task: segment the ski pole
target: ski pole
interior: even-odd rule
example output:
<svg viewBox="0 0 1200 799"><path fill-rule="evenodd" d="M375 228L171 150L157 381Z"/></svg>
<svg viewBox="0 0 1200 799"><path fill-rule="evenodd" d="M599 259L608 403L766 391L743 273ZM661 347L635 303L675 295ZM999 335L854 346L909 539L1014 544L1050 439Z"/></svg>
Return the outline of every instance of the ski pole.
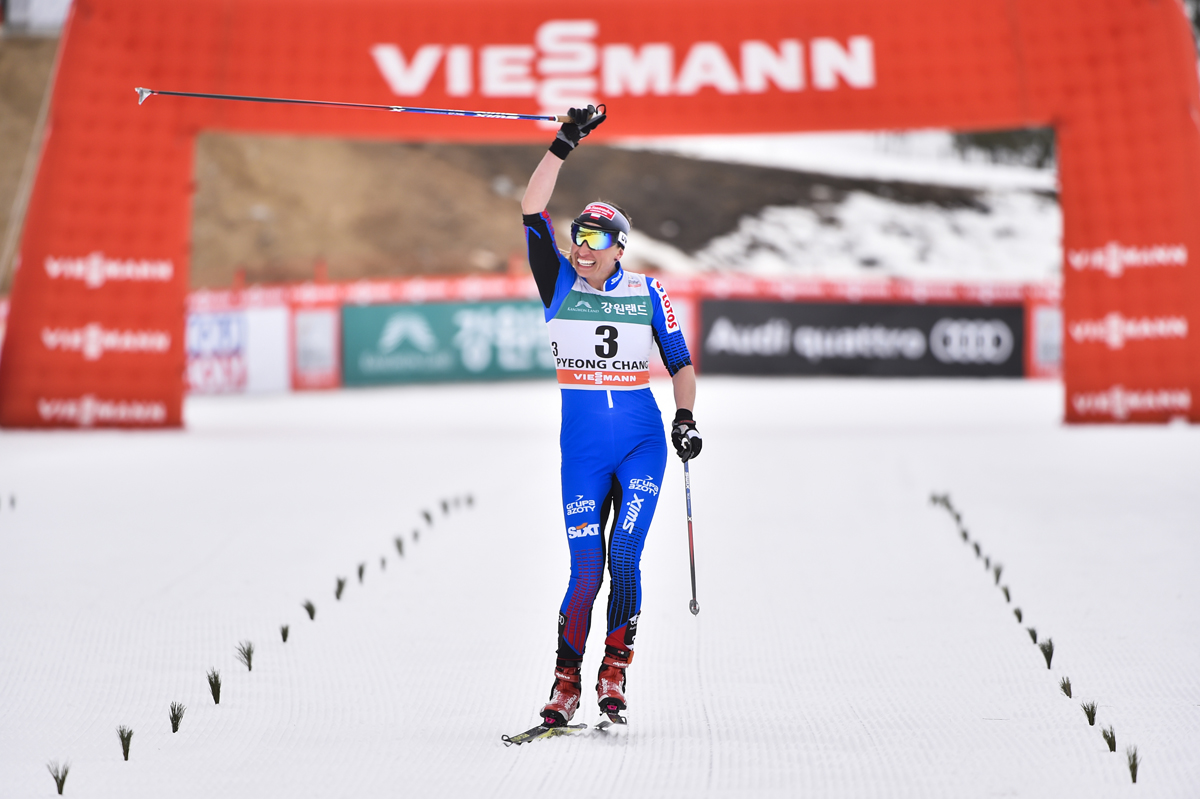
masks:
<svg viewBox="0 0 1200 799"><path fill-rule="evenodd" d="M693 615L697 615L700 611L696 595L696 580L691 499L690 474L688 460L683 461L685 481L685 491L687 511L688 535L691 578L692 598L689 605L689 609Z"/></svg>
<svg viewBox="0 0 1200 799"><path fill-rule="evenodd" d="M344 102L249 96L156 90L136 87L139 105L143 104L148 97L155 95L250 102L302 105L373 110L379 110L402 113L413 113L513 120L544 121L563 123L572 121L568 115L536 115L512 113L380 105Z"/></svg>

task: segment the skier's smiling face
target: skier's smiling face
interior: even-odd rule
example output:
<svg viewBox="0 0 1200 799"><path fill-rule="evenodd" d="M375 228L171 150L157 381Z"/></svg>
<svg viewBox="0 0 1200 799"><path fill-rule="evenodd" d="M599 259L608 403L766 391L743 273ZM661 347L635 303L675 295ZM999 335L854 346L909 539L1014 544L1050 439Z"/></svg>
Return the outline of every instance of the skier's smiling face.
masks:
<svg viewBox="0 0 1200 799"><path fill-rule="evenodd" d="M617 244L601 250L592 250L588 243L576 244L573 240L569 259L576 272L595 288L602 289L605 282L616 270L618 261L623 255L623 248Z"/></svg>

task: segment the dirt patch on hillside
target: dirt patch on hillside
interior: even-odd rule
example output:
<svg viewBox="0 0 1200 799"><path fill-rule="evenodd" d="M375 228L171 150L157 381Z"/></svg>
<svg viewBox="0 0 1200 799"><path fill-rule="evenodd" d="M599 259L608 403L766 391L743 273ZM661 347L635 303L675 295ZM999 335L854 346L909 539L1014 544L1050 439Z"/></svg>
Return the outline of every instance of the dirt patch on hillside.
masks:
<svg viewBox="0 0 1200 799"><path fill-rule="evenodd" d="M4 246L3 237L7 234L19 184L37 118L53 66L58 39L14 37L0 37L0 249ZM8 294L11 271L0 277L0 294Z"/></svg>
<svg viewBox="0 0 1200 799"><path fill-rule="evenodd" d="M518 203L528 177L545 152L545 146L483 146L387 143L287 137L207 134L198 143L191 282L196 286L228 286L239 268L250 283L310 278L319 267L331 278L504 271L511 259L522 260L524 244ZM978 195L973 191L895 182L860 180L586 145L567 159L550 210L561 229L590 200L605 197L630 210L636 228L690 253L717 237L735 230L740 219L769 205L806 205L819 208L840 202L849 191L864 191L902 202L979 207Z"/></svg>

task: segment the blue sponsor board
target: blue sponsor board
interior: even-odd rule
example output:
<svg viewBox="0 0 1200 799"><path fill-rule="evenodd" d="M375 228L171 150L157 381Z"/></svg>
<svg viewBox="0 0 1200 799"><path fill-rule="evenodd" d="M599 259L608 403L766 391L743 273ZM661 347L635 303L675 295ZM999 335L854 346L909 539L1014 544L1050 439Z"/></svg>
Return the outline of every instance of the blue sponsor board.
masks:
<svg viewBox="0 0 1200 799"><path fill-rule="evenodd" d="M399 305L344 306L342 316L343 385L360 386L418 382L493 380L552 377L556 374L541 304L535 301Z"/></svg>

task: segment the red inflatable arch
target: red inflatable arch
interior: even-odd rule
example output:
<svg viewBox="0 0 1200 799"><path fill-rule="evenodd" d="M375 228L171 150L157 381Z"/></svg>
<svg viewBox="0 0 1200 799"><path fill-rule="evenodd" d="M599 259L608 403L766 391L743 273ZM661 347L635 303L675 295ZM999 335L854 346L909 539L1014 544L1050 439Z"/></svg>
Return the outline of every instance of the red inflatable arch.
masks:
<svg viewBox="0 0 1200 799"><path fill-rule="evenodd" d="M25 227L0 371L0 423L7 426L180 425L194 140L200 130L487 142L546 140L537 124L157 98L138 108L134 87L514 111L562 110L578 99L604 99L615 113L597 136L927 128L987 129L1052 124L1058 133L1064 229L1066 418L1070 421L1158 421L1182 415L1200 421L1200 243L1200 95L1193 42L1180 0L615 0L565 9L558 2L465 0L77 0L64 34L48 132Z"/></svg>

